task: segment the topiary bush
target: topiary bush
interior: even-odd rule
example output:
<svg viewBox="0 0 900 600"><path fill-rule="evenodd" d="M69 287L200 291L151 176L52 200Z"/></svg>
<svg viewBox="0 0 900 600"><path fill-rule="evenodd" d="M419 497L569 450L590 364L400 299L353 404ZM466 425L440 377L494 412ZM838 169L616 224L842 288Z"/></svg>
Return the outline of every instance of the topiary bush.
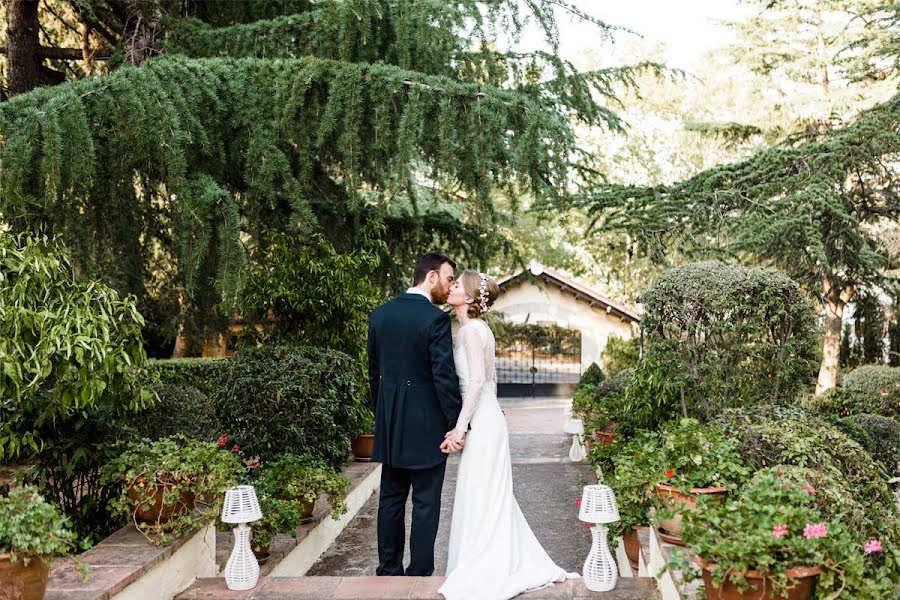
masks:
<svg viewBox="0 0 900 600"><path fill-rule="evenodd" d="M900 418L900 367L892 367L881 365L864 365L853 370L844 377L842 383L843 389L859 398L857 405L867 405L860 410L854 411L858 413L866 412L893 418Z"/></svg>
<svg viewBox="0 0 900 600"><path fill-rule="evenodd" d="M581 387L585 385L591 385L595 386L605 380L605 375L595 361L588 367L582 375L578 383L578 387Z"/></svg>
<svg viewBox="0 0 900 600"><path fill-rule="evenodd" d="M149 408L129 416L126 423L138 437L154 440L179 434L199 440L210 441L217 438L223 430L216 415L214 403L207 395L190 385L161 384L153 387L157 399Z"/></svg>
<svg viewBox="0 0 900 600"><path fill-rule="evenodd" d="M190 386L211 398L217 395L220 386L230 363L229 358L176 358L148 361L147 372L150 380L161 385L171 385L183 387Z"/></svg>
<svg viewBox="0 0 900 600"><path fill-rule="evenodd" d="M728 434L739 440L738 450L746 463L756 470L777 465L789 465L817 469L836 479L845 481L845 487L866 509L875 523L897 518L893 496L886 482L886 474L863 447L834 426L800 408L769 405L761 405L744 409L729 409L713 422L723 427Z"/></svg>
<svg viewBox="0 0 900 600"><path fill-rule="evenodd" d="M642 397L632 395L635 403L645 400L661 406L671 403L673 393L683 415L709 421L725 408L767 403L789 404L813 380L818 366L818 342L815 315L811 303L793 280L776 270L704 262L667 270L644 295L646 310L643 324L647 346L645 358L635 372L635 380L643 382ZM664 399L652 397L661 392Z"/></svg>
<svg viewBox="0 0 900 600"><path fill-rule="evenodd" d="M219 391L213 398L223 429L235 439L248 457L258 457L264 461L286 452L298 454L309 453L324 460L334 467L339 467L347 460L349 453L348 437L354 423L356 402L359 395L359 382L354 358L341 352L308 347L263 346L239 350L231 359Z"/></svg>
<svg viewBox="0 0 900 600"><path fill-rule="evenodd" d="M900 424L897 420L879 415L867 414L857 414L846 418L843 420L854 424L863 430L868 436L871 441L870 451L874 458L882 462L892 475L900 474Z"/></svg>

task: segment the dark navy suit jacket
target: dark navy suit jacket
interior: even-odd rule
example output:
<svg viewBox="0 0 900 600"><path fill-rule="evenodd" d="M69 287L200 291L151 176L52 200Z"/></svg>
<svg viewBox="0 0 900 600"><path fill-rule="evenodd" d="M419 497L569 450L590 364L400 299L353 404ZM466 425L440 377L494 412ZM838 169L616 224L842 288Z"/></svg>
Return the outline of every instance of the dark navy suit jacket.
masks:
<svg viewBox="0 0 900 600"><path fill-rule="evenodd" d="M402 294L373 311L370 316L367 342L369 383L375 410L375 434L372 460L395 468L418 469L431 468L446 460L447 456L439 450L446 432L454 428L462 406L458 377L454 365L450 317L423 296L416 294Z"/></svg>

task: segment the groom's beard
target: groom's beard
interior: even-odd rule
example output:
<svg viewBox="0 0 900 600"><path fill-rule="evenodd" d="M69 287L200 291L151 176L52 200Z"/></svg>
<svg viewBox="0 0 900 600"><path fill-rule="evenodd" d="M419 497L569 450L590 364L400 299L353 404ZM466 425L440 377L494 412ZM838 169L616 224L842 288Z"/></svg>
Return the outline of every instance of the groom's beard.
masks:
<svg viewBox="0 0 900 600"><path fill-rule="evenodd" d="M449 295L449 291L445 291L440 289L434 288L431 293L432 299L433 304L438 305L442 305L446 303L448 299Z"/></svg>

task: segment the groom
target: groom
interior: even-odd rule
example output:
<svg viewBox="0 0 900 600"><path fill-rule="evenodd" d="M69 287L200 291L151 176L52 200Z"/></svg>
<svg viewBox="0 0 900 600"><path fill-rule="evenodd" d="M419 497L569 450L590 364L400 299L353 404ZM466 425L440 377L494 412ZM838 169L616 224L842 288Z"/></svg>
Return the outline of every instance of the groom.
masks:
<svg viewBox="0 0 900 600"><path fill-rule="evenodd" d="M441 497L447 454L461 450L462 445L445 438L445 434L454 428L462 405L459 383L454 365L450 317L436 306L446 303L457 264L438 251L421 255L415 262L413 288L374 310L370 316L367 347L370 390L375 404L375 429L373 461L382 463L382 470L377 527L379 562L376 574L380 576L432 576L434 569L434 546L440 514ZM413 508L410 542L411 561L404 573L405 507L411 487Z"/></svg>

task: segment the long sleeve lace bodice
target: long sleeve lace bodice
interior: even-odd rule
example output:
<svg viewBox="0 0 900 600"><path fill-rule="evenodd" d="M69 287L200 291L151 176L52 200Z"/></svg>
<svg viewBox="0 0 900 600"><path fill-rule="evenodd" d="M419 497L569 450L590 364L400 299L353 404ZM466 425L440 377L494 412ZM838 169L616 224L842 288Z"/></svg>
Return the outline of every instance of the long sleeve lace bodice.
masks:
<svg viewBox="0 0 900 600"><path fill-rule="evenodd" d="M494 360L495 350L495 341L489 326L481 320L474 320L461 327L458 333L457 350L464 357L465 367L459 370L463 405L454 432L454 439L459 440L465 435L470 422L478 407L478 403L486 386L495 386L496 377Z"/></svg>

